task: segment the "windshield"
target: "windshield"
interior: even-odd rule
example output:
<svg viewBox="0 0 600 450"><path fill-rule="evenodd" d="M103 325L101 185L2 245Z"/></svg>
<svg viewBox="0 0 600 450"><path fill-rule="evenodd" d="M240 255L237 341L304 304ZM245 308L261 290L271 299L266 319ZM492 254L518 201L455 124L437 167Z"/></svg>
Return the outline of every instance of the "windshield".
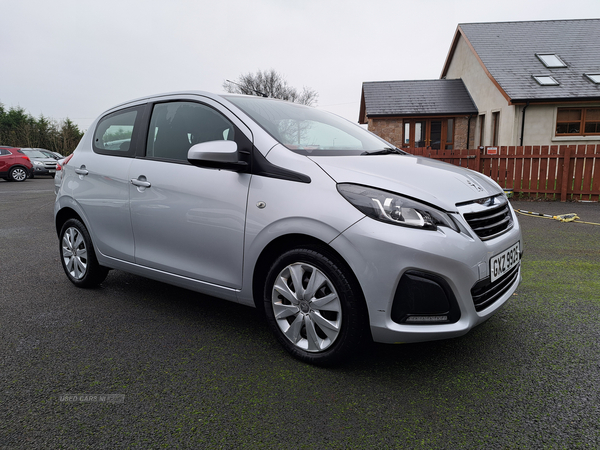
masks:
<svg viewBox="0 0 600 450"><path fill-rule="evenodd" d="M381 150L393 146L357 125L331 113L302 105L269 98L245 96L224 96L228 100L242 110L277 140L291 150L298 153L315 156L326 155L354 155Z"/></svg>

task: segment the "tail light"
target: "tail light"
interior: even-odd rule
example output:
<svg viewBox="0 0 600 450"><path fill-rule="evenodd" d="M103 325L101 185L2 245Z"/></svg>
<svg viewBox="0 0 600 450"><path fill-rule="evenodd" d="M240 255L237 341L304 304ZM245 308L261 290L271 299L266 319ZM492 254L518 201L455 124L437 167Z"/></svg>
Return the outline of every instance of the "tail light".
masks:
<svg viewBox="0 0 600 450"><path fill-rule="evenodd" d="M71 154L63 160L62 165L61 164L58 160L57 162L56 169L58 171L62 170L62 167L66 165L73 156L73 154Z"/></svg>

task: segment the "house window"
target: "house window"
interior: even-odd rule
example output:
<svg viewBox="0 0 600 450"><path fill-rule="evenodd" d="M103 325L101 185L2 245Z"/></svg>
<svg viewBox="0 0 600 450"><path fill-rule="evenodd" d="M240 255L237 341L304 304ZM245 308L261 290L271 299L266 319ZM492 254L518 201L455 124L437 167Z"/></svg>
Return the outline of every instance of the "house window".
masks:
<svg viewBox="0 0 600 450"><path fill-rule="evenodd" d="M557 112L556 131L556 136L575 136L600 135L600 108L559 108Z"/></svg>
<svg viewBox="0 0 600 450"><path fill-rule="evenodd" d="M542 62L546 67L551 68L555 68L566 67L567 65L555 54L536 54L536 55Z"/></svg>
<svg viewBox="0 0 600 450"><path fill-rule="evenodd" d="M532 77L534 78L537 83L543 86L548 86L559 85L559 82L551 76L547 75L536 75L538 76L533 75Z"/></svg>
<svg viewBox="0 0 600 450"><path fill-rule="evenodd" d="M594 83L596 84L600 84L600 73L591 74L587 74L586 72L585 76Z"/></svg>
<svg viewBox="0 0 600 450"><path fill-rule="evenodd" d="M499 112L497 111L492 113L492 146L498 146L499 123Z"/></svg>
<svg viewBox="0 0 600 450"><path fill-rule="evenodd" d="M446 134L446 138L445 149L449 150L453 150L454 148L454 119L451 118L447 120Z"/></svg>
<svg viewBox="0 0 600 450"><path fill-rule="evenodd" d="M479 145L477 146L484 146L484 137L485 118L485 114L483 114L479 116L479 131L480 129L479 136Z"/></svg>

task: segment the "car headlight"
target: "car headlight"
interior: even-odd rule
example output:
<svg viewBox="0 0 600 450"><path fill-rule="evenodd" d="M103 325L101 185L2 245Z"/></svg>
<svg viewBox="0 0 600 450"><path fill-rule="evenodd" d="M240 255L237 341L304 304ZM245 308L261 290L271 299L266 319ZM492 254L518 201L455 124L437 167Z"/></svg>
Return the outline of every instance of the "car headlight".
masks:
<svg viewBox="0 0 600 450"><path fill-rule="evenodd" d="M429 205L382 190L354 184L338 184L337 188L341 195L364 214L376 220L391 224L428 230L436 230L438 226L448 227L455 231L460 232L458 226L448 214Z"/></svg>
<svg viewBox="0 0 600 450"><path fill-rule="evenodd" d="M43 164L39 161L33 161L33 164L37 166L42 166Z"/></svg>

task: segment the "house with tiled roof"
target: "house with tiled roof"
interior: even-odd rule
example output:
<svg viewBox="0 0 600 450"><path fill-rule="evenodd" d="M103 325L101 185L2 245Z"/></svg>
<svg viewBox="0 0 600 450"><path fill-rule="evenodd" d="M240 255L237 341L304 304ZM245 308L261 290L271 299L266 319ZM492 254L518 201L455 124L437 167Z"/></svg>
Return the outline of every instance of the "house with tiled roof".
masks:
<svg viewBox="0 0 600 450"><path fill-rule="evenodd" d="M363 83L363 93L361 101L361 123L367 123L370 130L399 147L429 147L440 149L466 148L469 132L470 118L477 116L478 111L461 79L433 80L370 82Z"/></svg>
<svg viewBox="0 0 600 450"><path fill-rule="evenodd" d="M600 144L600 45L600 19L459 24L439 80L383 82L363 82L359 122L368 124L369 129L400 147L471 148L482 146L590 144ZM471 100L472 106L467 108L467 98Z"/></svg>

